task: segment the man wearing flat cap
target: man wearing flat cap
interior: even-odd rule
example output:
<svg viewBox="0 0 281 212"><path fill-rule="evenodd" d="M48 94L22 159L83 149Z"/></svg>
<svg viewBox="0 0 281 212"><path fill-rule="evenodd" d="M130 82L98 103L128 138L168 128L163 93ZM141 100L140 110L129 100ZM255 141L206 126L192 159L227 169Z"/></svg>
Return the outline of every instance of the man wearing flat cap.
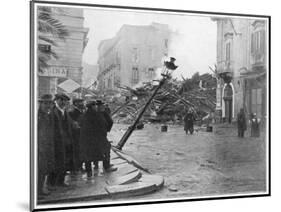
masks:
<svg viewBox="0 0 281 212"><path fill-rule="evenodd" d="M69 114L74 122L75 122L76 127L73 130L73 137L74 145L73 143L74 159L74 171L78 171L81 169L82 165L81 161L80 160L80 146L79 142L81 125L81 120L85 109L84 104L84 100L80 98L76 98L72 100L73 106L72 104L72 109L73 110L69 111Z"/></svg>
<svg viewBox="0 0 281 212"><path fill-rule="evenodd" d="M55 107L53 109L51 113L54 122L53 126L54 134L55 158L55 172L51 174L50 181L51 185L56 186L67 186L64 182L66 171L72 170L74 165L73 164L73 137L72 132L73 126L73 122L69 114L66 110L66 107L70 99L67 95L62 93L63 94L56 94L54 99L55 103Z"/></svg>
<svg viewBox="0 0 281 212"><path fill-rule="evenodd" d="M46 177L53 171L55 166L54 155L53 131L52 129L53 123L50 113L51 109L53 105L52 95L48 94L44 94L39 98L38 121L38 141L37 139L38 145L38 180L37 178L38 186L37 184L38 190L38 195L44 195L49 194L48 186L44 183Z"/></svg>

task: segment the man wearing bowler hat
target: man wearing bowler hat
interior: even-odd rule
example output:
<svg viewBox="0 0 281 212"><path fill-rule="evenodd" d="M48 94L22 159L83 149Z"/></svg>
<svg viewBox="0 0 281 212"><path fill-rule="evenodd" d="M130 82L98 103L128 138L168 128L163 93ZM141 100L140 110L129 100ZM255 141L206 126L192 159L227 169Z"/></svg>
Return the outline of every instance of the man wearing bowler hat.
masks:
<svg viewBox="0 0 281 212"><path fill-rule="evenodd" d="M56 94L54 99L55 105L51 113L54 122L53 126L54 134L55 160L55 172L51 176L50 180L50 184L54 186L67 186L64 182L65 175L67 170L73 170L73 135L72 137L73 122L69 114L66 110L66 106L67 106L70 99L66 94L60 93L62 94Z"/></svg>
<svg viewBox="0 0 281 212"><path fill-rule="evenodd" d="M38 161L38 180L37 178L38 186L37 184L38 190L38 195L45 195L49 194L48 186L44 183L46 178L54 169L54 153L53 132L52 128L53 122L50 113L51 109L53 105L52 96L51 94L44 94L39 98L38 121L38 138L37 142L38 146L37 145Z"/></svg>

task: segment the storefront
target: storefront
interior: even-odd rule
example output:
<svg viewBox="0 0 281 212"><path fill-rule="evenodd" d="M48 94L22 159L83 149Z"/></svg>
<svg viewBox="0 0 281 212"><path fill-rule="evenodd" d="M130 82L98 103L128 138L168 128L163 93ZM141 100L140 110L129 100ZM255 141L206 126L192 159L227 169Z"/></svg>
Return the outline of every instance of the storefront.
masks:
<svg viewBox="0 0 281 212"><path fill-rule="evenodd" d="M245 111L250 118L252 113L256 113L257 117L261 119L263 125L265 121L267 114L266 95L267 91L266 82L266 72L264 71L260 71L258 72L252 72L244 73L241 77L244 81L244 105Z"/></svg>

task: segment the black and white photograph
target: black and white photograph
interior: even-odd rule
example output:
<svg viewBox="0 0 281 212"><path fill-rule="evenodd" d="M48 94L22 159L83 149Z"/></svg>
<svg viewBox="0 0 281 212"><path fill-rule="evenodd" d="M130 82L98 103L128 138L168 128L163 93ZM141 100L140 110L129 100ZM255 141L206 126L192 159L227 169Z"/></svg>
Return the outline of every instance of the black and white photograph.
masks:
<svg viewBox="0 0 281 212"><path fill-rule="evenodd" d="M123 205L161 203L248 197L270 196L270 16L262 14L236 14L222 12L194 11L138 7L35 1L30 1L31 47L30 93L31 125L31 185L30 196L31 210L39 210L113 206Z"/></svg>

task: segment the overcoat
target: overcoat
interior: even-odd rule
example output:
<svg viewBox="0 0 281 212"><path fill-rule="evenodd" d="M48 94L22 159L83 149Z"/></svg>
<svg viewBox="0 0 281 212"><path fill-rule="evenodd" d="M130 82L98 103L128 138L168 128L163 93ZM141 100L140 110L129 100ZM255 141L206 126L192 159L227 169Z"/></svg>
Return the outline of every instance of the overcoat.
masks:
<svg viewBox="0 0 281 212"><path fill-rule="evenodd" d="M67 171L65 170L71 167L69 167L73 160L73 151L71 150L73 146L73 137L72 133L73 129L73 122L67 111L64 112L64 116L62 113L56 106L52 110L51 115L54 123L53 125L53 129L54 133L53 136L55 151L55 163L56 171Z"/></svg>
<svg viewBox="0 0 281 212"><path fill-rule="evenodd" d="M50 114L46 113L39 109L38 112L38 144L38 168L39 172L45 175L49 173L54 170L55 166L54 153L53 130L53 122L52 118Z"/></svg>
<svg viewBox="0 0 281 212"><path fill-rule="evenodd" d="M189 113L186 114L184 118L184 130L186 131L190 129L193 129L193 125L195 118L193 114L189 112Z"/></svg>
<svg viewBox="0 0 281 212"><path fill-rule="evenodd" d="M74 157L75 169L79 169L80 165L81 167L80 152L80 145L79 141L80 137L81 121L83 113L83 112L76 108L73 108L73 110L69 111L69 114L73 121L76 122L76 126L77 127L73 128L73 134L72 132L73 138L73 145L74 151L73 149Z"/></svg>
<svg viewBox="0 0 281 212"><path fill-rule="evenodd" d="M81 152L80 156L81 160L85 162L88 161L95 161L102 160L104 156L110 149L110 144L107 139L107 132L111 129L112 125L108 123L107 119L109 120L110 117L105 118L104 114L99 112L96 112L90 109L88 109L84 115L83 115L81 123L80 138L80 148Z"/></svg>
<svg viewBox="0 0 281 212"><path fill-rule="evenodd" d="M243 112L239 112L237 116L237 121L238 129L246 131L245 130L247 129L246 118L244 113Z"/></svg>

